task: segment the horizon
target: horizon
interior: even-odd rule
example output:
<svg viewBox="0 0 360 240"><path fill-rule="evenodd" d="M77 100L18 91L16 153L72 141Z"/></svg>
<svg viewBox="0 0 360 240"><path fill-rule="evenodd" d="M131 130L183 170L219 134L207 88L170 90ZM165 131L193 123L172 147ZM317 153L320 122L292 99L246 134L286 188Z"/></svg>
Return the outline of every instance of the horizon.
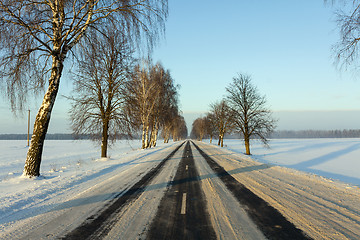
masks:
<svg viewBox="0 0 360 240"><path fill-rule="evenodd" d="M315 130L339 130L360 129L359 121L360 115L360 110L339 110L341 111L333 110L334 111L326 110L318 111L314 110L306 111L290 111L273 111L273 116L277 119L279 119L278 125L275 131L292 131ZM2 124L0 130L0 134L27 134L27 116L25 113L24 116L20 118L14 118L13 121L8 121ZM54 109L54 115L50 121L48 134L71 134L70 125L67 115L61 117ZM193 121L197 118L205 116L205 112L191 112L189 113L183 113L188 129L188 134L190 134ZM31 114L30 135L32 135L32 131L35 114ZM10 110L8 114L12 114Z"/></svg>

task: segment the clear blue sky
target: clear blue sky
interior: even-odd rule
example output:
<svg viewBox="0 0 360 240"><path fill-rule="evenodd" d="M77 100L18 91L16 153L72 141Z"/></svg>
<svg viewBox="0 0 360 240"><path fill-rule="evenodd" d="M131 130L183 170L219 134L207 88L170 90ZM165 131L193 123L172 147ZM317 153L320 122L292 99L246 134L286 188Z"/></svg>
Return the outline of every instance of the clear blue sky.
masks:
<svg viewBox="0 0 360 240"><path fill-rule="evenodd" d="M212 0L203 1L183 0L169 0L170 13L166 26L165 38L160 40L153 54L154 61L161 61L165 67L169 69L176 82L181 85L180 94L181 109L188 123L209 110L209 104L222 99L226 92L225 88L239 72L251 75L261 94L266 94L269 106L279 120L279 129L331 129L360 128L360 87L359 72L349 71L339 71L334 64L332 47L339 39L334 13L337 7L324 4L322 0L276 0L272 1L266 0L247 1L229 0L221 2ZM1 120L0 133L27 132L23 124L27 119L15 119L9 110L8 103L2 98L0 102ZM53 111L49 132L68 132L67 112L69 107L66 101L60 96ZM59 95L66 94L72 83L63 79ZM32 103L28 106L35 112L39 106L40 96L36 103ZM346 115L339 116L339 111Z"/></svg>

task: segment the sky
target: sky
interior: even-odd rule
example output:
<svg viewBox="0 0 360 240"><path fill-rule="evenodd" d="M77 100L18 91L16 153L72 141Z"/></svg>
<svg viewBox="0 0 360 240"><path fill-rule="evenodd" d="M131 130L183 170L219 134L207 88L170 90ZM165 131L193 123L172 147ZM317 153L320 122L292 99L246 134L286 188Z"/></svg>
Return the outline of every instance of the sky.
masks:
<svg viewBox="0 0 360 240"><path fill-rule="evenodd" d="M229 0L222 2L211 0L169 0L169 15L164 36L160 39L152 55L155 62L160 61L171 73L176 82L180 85L180 107L187 122L189 131L193 120L209 111L209 105L221 100L226 94L226 87L238 73L248 74L261 94L266 96L268 106L278 120L278 130L327 129L347 129L360 128L360 85L359 72L351 68L342 70L335 62L333 46L340 40L339 31L334 12L340 7L325 3L321 0L306 0L302 1L290 0L261 0L249 1ZM49 133L70 132L68 117L69 104L61 94L68 94L72 85L65 75L62 81L59 96L54 108L49 129ZM0 133L25 133L27 128L26 114L22 117L14 117L9 108L9 104L3 96L0 100ZM40 105L42 96L28 104L33 120Z"/></svg>

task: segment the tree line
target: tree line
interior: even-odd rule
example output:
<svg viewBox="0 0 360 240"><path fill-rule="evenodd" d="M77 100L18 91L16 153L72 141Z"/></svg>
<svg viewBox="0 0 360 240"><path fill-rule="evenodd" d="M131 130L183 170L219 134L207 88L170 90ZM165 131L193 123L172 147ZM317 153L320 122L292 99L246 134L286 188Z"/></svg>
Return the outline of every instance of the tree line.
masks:
<svg viewBox="0 0 360 240"><path fill-rule="evenodd" d="M192 125L191 137L201 141L207 135L210 139L211 144L213 137L218 137L218 146L219 144L222 148L225 134L236 133L240 135L244 140L246 152L247 156L251 154L250 147L250 139L254 138L259 139L263 142L265 146L268 146L268 140L270 135L274 130L276 126L276 120L272 116L272 112L266 107L266 98L259 93L256 87L252 84L252 80L250 76L245 74L238 74L226 89L227 94L225 98L220 101L210 105L210 110L204 117L196 119Z"/></svg>
<svg viewBox="0 0 360 240"><path fill-rule="evenodd" d="M300 130L296 131L288 130L283 130L275 131L271 134L271 138L275 138L273 139L280 138L359 138L360 136L360 129L346 129L342 130Z"/></svg>
<svg viewBox="0 0 360 240"><path fill-rule="evenodd" d="M37 1L29 0L0 0L0 77L1 89L7 97L13 110L24 108L29 93L38 94L45 90L43 101L38 111L34 125L31 142L27 155L23 174L30 177L39 176L43 148L52 112L60 87L63 70L79 60L80 76L96 76L96 70L87 69L85 60L87 55L91 57L99 56L103 46L99 44L99 54L95 50L98 45L90 46L91 39L113 38L122 43L122 47L115 46L106 46L119 54L129 55L128 49L144 52L150 51L159 37L163 34L165 24L168 14L168 0L128 0L124 1L60 0ZM95 69L102 64L106 64L108 71L97 76L107 75L110 81L106 80L110 87L104 91L103 82L95 79L96 89L91 90L96 96L98 101L92 100L92 104L100 109L100 113L93 112L84 116L84 122L74 119L73 124L75 131L80 131L81 125L85 129L92 129L88 122L93 122L97 127L92 130L98 130L100 125L103 133L108 129L126 132L142 127L144 140L143 146L154 146L155 135L162 126L164 136L169 136L169 132L178 139L185 130L184 126L172 130L168 127L175 124L165 123L158 117L151 116L144 112L140 113L136 110L125 107L128 101L132 103L136 97L131 95L113 103L111 99L115 95L122 95L123 87L128 85L118 83L141 76L144 72L141 65L137 74L132 75L126 70L133 69L130 58L117 58L113 59L114 55L108 55L107 62L94 61ZM266 120L265 116L270 113L265 109L259 112L248 110L253 106L237 95L231 94L231 88L239 88L234 81L234 86L229 88L226 103L230 108L235 116L233 129L243 134L246 145L251 136L257 135L266 144L266 134L272 130L271 122L253 120ZM351 12L339 12L337 16L341 31L341 40L337 47L338 51L337 57L347 65L357 59L358 53L360 4L356 1L350 1ZM223 139L223 132L229 131L224 121L217 125L219 138ZM174 122L178 125L184 121L178 112L173 110ZM83 87L91 89L84 78L77 87L81 92ZM118 72L113 70L113 64L119 64L126 67ZM101 141L105 144L106 140L113 140L111 136L102 135ZM137 116L140 120L134 122L129 120L130 116ZM109 124L101 125L101 119L110 119ZM109 35L109 29L117 33L117 36ZM73 100L80 100L79 95L74 94ZM89 120L97 114L99 120ZM155 109L156 103L147 105ZM83 95L84 99L88 99L87 95ZM114 115L119 118L114 121ZM261 102L260 98L255 102ZM266 125L271 126L268 130ZM129 75L133 77L124 77Z"/></svg>
<svg viewBox="0 0 360 240"><path fill-rule="evenodd" d="M39 1L25 0L0 0L0 76L1 84L13 110L24 108L29 93L37 94L45 92L42 103L36 116L33 132L24 167L23 175L28 177L39 176L42 157L43 148L52 112L60 87L63 71L71 65L76 65L77 70L74 79L74 94L68 97L73 101L71 113L72 125L75 133L85 133L92 132L101 133L102 155L106 155L107 141L112 140L120 133L128 134L145 122L136 122L137 116L128 105L132 103L133 95L127 95L131 82L136 83L136 78L142 78L133 66L132 51L150 54L152 48L164 31L165 22L168 15L168 0L128 0L124 1L60 0ZM159 120L153 120L155 115L148 118L145 129L152 124L156 127L150 133L155 133L164 123ZM181 122L180 114L178 109L173 109L173 115ZM180 138L180 130L175 130L171 128L172 134L177 134L174 138ZM153 137L148 137L149 145L154 145ZM155 68L147 67L148 71Z"/></svg>

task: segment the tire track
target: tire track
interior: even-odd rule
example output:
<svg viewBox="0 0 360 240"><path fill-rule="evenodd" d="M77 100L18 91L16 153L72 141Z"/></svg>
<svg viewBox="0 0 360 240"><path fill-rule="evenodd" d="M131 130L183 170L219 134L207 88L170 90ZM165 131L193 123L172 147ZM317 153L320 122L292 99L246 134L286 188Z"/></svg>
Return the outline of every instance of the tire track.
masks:
<svg viewBox="0 0 360 240"><path fill-rule="evenodd" d="M216 239L216 235L211 223L209 215L206 209L206 201L205 196L201 188L199 175L196 169L194 160L189 140L186 144L181 161L173 181L169 182L169 186L164 196L161 200L158 211L150 227L147 237L147 239L210 239Z"/></svg>
<svg viewBox="0 0 360 240"><path fill-rule="evenodd" d="M240 203L244 206L246 211L254 222L268 239L282 239L286 240L291 239L295 240L298 239L312 239L306 235L292 223L287 220L280 212L268 204L267 202L260 198L239 182L233 177L222 167L203 151L193 142L192 143L204 158L208 164L218 177L223 181L226 186L233 194Z"/></svg>
<svg viewBox="0 0 360 240"><path fill-rule="evenodd" d="M95 214L86 219L83 224L82 224L61 239L96 239L101 238L107 234L111 229L116 222L116 218L113 217L124 208L130 201L137 199L144 190L149 183L153 179L157 176L164 166L167 161L172 158L177 151L181 148L185 142L183 142L155 167L142 177L141 180L134 184L129 190L120 192L115 198L116 200L107 206L105 210L100 213Z"/></svg>

